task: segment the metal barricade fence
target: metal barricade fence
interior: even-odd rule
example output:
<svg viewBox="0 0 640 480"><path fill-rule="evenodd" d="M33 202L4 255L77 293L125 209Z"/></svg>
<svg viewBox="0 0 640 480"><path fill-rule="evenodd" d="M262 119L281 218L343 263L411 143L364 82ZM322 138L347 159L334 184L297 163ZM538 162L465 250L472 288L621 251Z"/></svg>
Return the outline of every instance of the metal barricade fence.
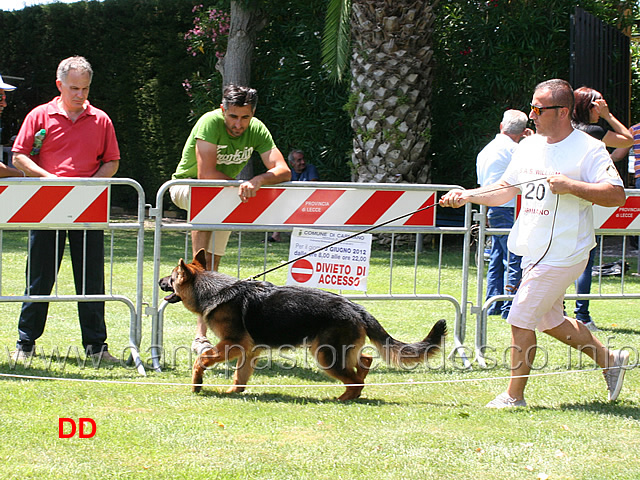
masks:
<svg viewBox="0 0 640 480"><path fill-rule="evenodd" d="M66 178L45 179L41 178L2 178L0 182L0 302L81 302L112 301L124 303L130 312L129 339L129 357L141 375L146 374L139 354L143 297L144 224L145 214L145 198L143 188L134 180L115 178L84 178L80 179ZM59 294L57 273L55 278L54 289L50 295L31 295L28 287L18 292L7 292L3 287L3 230L102 230L109 233L110 239L108 262L105 268L105 295L85 294L85 279L86 265L83 265L82 293L74 295ZM136 262L135 291L132 297L114 292L114 254L115 246L114 233L122 230L135 231L137 236L136 247ZM137 216L134 221L111 222L111 188L116 185L134 188L138 199Z"/></svg>
<svg viewBox="0 0 640 480"><path fill-rule="evenodd" d="M157 193L155 207L150 210L150 216L155 218L153 265L153 277L155 281L169 273L160 271L162 233L169 231L185 231L185 257L190 259L188 230L231 230L239 232L239 243L243 232L291 231L294 227L314 227L355 232L400 216L408 216L377 229L373 232L391 234L389 293L382 294L342 294L353 300L443 300L451 303L455 310L453 356L464 344L471 235L471 209L469 204L464 208L464 219L461 226L437 226L435 210L439 192L445 192L456 186L442 185L389 184L314 182L289 182L260 188L256 197L243 205L236 192L242 181L187 180L173 180L164 184ZM422 293L417 290L416 274L421 241L415 241L413 285L411 291L393 294L393 244L395 235L404 233L418 235L431 234L439 238L437 293ZM446 234L462 236L463 254L459 296L441 293L443 239ZM159 290L155 288L147 314L152 316L151 355L152 367L160 372L163 353L164 310L168 304L160 298ZM162 218L165 196L173 185L185 185L190 187L190 208L185 222L167 222ZM429 205L434 207L410 216L414 211ZM463 363L469 367L469 360L461 354Z"/></svg>
<svg viewBox="0 0 640 480"><path fill-rule="evenodd" d="M564 298L568 301L583 300L605 300L640 299L640 291L629 292L625 287L625 266L629 257L627 247L627 237L636 237L640 235L640 190L632 189L625 189L627 199L625 205L621 207L603 207L594 205L594 222L595 230L598 241L594 266L603 265L604 257L620 259L621 263L621 273L618 293L603 293L603 281L602 268L597 276L597 289L595 279L590 294L566 294ZM488 228L487 223L487 207L481 205L479 212L474 212L473 221L477 223L478 228L476 261L477 265L477 291L476 304L472 305L470 313L476 315L475 359L482 368L486 366L484 352L488 346L487 333L488 309L496 302L513 299L513 295L498 295L485 299L484 292L485 272L482 252L486 239L493 235L508 235L511 229L497 228ZM618 237L620 249L615 248L615 252L606 254L605 249L605 237ZM637 272L640 273L640 245L636 249L636 258Z"/></svg>
<svg viewBox="0 0 640 480"><path fill-rule="evenodd" d="M242 241L242 232L290 231L296 227L313 227L354 232L403 216L399 221L371 230L375 233L385 233L391 236L389 256L389 289L387 293L339 293L355 301L389 300L424 301L436 300L450 303L455 311L452 356L457 353L466 367L472 366L464 348L467 312L476 316L475 343L475 359L481 367L485 366L484 351L487 346L487 311L494 302L513 299L512 295L500 295L484 300L485 269L482 252L486 237L509 234L510 229L491 229L486 224L486 206L474 211L471 204L466 204L461 223L451 226L438 225L435 207L425 214L411 215L415 210L437 203L439 194L456 187L449 185L380 184L317 182L290 182L261 188L257 197L244 205L237 196L238 181L176 180L164 183L157 193L155 206L148 213L154 221L153 270L152 300L143 313L143 290L145 197L141 186L131 179L47 179L8 178L0 180L0 302L74 302L115 301L124 303L130 311L129 346L131 359L141 375L146 374L140 355L143 315L151 316L151 366L159 372L163 355L164 311L168 304L161 299L155 282L167 273L160 271L162 232L185 232L185 259L190 257L188 233L192 230L231 230L239 232L239 245ZM57 289L50 295L31 295L27 292L7 292L3 287L3 230L103 230L110 233L110 243L105 295L59 294ZM596 265L602 265L605 258L613 256L605 252L604 237L619 237L621 247L614 257L621 259L623 272L618 293L603 293L602 271L590 294L566 294L565 300L595 300L640 299L640 292L626 290L624 270L628 255L626 237L640 236L640 190L628 189L626 206L618 208L594 207L594 220L599 241ZM136 268L134 297L114 293L114 232L136 231ZM414 278L408 291L397 292L393 284L395 240L398 234L415 235ZM454 295L441 292L444 237L452 235L462 237L462 252L460 292ZM424 292L418 288L417 273L422 244L418 237L427 234L438 240L438 278L436 291ZM111 221L110 214L111 187L115 185L133 187L138 196L137 215L134 221ZM170 222L163 219L165 197L172 185L187 185L194 193L186 221ZM469 299L471 268L474 258L471 245L477 241L476 299ZM303 211L310 201L316 207L313 213ZM640 274L640 247L634 262ZM267 268L266 245L263 266Z"/></svg>

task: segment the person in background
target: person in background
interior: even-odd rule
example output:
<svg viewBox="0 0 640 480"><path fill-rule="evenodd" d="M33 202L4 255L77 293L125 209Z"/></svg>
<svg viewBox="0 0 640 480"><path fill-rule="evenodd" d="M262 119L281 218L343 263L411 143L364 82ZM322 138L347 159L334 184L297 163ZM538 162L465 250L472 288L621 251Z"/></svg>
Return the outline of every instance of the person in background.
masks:
<svg viewBox="0 0 640 480"><path fill-rule="evenodd" d="M601 141L608 147L615 148L626 148L631 147L634 138L627 128L610 112L607 102L599 92L589 87L580 87L574 91L575 106L572 115L572 121L573 127L584 132ZM576 294L590 294L592 279L592 270L597 249L594 247L590 254L588 262L584 272L576 281ZM574 313L576 318L582 322L592 331L598 331L598 327L590 315L589 308L589 300L576 300ZM601 118L610 126L608 130L598 124Z"/></svg>
<svg viewBox="0 0 640 480"><path fill-rule="evenodd" d="M526 407L524 393L537 350L536 329L587 355L602 369L608 392L608 401L616 401L622 387L629 354L627 350L611 350L604 346L582 322L564 315L563 302L565 291L584 270L595 241L592 204L608 207L622 206L626 201L623 183L603 143L574 128L571 121L574 99L570 83L558 78L537 84L532 98L530 117L536 126L536 134L524 139L513 153L512 160L502 178L495 184L470 190L455 189L446 193L439 202L442 206L458 208L469 202L491 206L501 205L522 192L522 208L509 237L510 251L522 256L522 280L511 307L507 320L511 327L511 375L507 390L488 403L487 408Z"/></svg>
<svg viewBox="0 0 640 480"><path fill-rule="evenodd" d="M74 56L62 60L57 68L56 85L60 94L48 103L38 106L27 115L13 145L14 165L28 177L49 178L66 178L112 177L119 168L120 153L113 125L107 114L89 103L88 97L93 75L92 67L84 57ZM75 287L77 295L104 295L104 234L102 230L30 230L29 257L27 264L27 295L50 295L63 257L67 235L69 240ZM104 302L78 302L78 310L83 346L87 355L108 362L119 362L108 351ZM41 302L25 302L22 306L18 327L19 337L13 357L15 361L35 355L35 343L44 331L49 304ZM35 141L40 138L41 146Z"/></svg>
<svg viewBox="0 0 640 480"><path fill-rule="evenodd" d="M631 147L617 148L611 152L611 158L616 163L620 163L625 162L625 165L628 165L628 172L631 177L630 186L634 188L640 188L640 123L639 123L629 127L629 132L633 139L633 143Z"/></svg>
<svg viewBox="0 0 640 480"><path fill-rule="evenodd" d="M4 109L7 105L6 100L6 92L15 90L16 87L5 82L0 74L0 117ZM17 169L13 167L7 165L3 162L0 156L0 177L5 177L24 176L24 173ZM4 153L0 150L0 155ZM0 149L3 146L0 143Z"/></svg>
<svg viewBox="0 0 640 480"><path fill-rule="evenodd" d="M636 189L640 189L640 123L639 123L629 127L629 132L633 138L633 143L632 147L626 148L617 148L611 153L611 157L614 162L624 162L626 163L630 178L630 186ZM631 247L634 249L638 249L640 239L636 236L629 237Z"/></svg>
<svg viewBox="0 0 640 480"><path fill-rule="evenodd" d="M253 152L258 152L267 171L243 182L237 191L241 201L245 203L255 196L262 186L284 182L290 179L291 173L280 151L276 146L268 129L255 115L258 98L257 90L243 86L228 85L224 90L220 108L206 113L196 122L184 146L181 159L171 179L193 179L234 180L250 159ZM192 248L194 256L201 248L206 250L207 269L217 271L231 232L227 231L192 231ZM198 354L214 347L207 338L207 324L198 316L196 336L191 348ZM188 210L190 186L186 185L175 185L170 188L170 195L174 204L182 209Z"/></svg>
<svg viewBox="0 0 640 480"><path fill-rule="evenodd" d="M15 90L16 87L5 82L0 74L0 117L3 111L7 106L6 99L6 92Z"/></svg>
<svg viewBox="0 0 640 480"><path fill-rule="evenodd" d="M306 163L303 150L295 149L288 154L288 159L291 170L291 181L319 181L319 176L315 165ZM280 232L275 232L267 238L269 242L281 242L281 237Z"/></svg>
<svg viewBox="0 0 640 480"><path fill-rule="evenodd" d="M485 186L496 183L502 176L510 162L513 152L522 138L533 133L527 126L528 118L524 112L512 109L504 112L500 127L500 131L491 142L484 147L477 156L477 169L478 185ZM514 294L521 278L520 257L508 251L506 235L494 235L492 238L489 263L487 271L487 288L486 299L499 295ZM487 213L489 228L509 228L513 226L516 201L513 199L503 205L489 207ZM494 302L488 310L488 315L501 315L506 320L512 302Z"/></svg>
<svg viewBox="0 0 640 480"><path fill-rule="evenodd" d="M319 176L316 167L312 164L306 162L303 150L295 149L289 153L288 158L289 164L291 168L291 181L319 181Z"/></svg>
<svg viewBox="0 0 640 480"><path fill-rule="evenodd" d="M630 127L629 131L633 138L633 142L632 146L633 152L632 152L635 159L633 163L634 177L634 186L636 189L640 189L640 123L638 123ZM626 149L622 158L626 157L629 149ZM613 157L617 150L612 153Z"/></svg>
<svg viewBox="0 0 640 480"><path fill-rule="evenodd" d="M633 166L634 172L634 185L636 189L640 189L640 123L634 125L630 128L630 132L633 138L633 142L632 146L635 159Z"/></svg>

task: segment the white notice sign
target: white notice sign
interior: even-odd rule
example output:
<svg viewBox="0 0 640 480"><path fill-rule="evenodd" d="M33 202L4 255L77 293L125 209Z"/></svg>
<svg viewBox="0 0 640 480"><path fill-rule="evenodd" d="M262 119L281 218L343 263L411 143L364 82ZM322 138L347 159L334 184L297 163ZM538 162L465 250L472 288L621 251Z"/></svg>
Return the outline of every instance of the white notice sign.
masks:
<svg viewBox="0 0 640 480"><path fill-rule="evenodd" d="M290 264L287 279L287 285L295 285L336 289L366 291L372 238L372 234L362 234L324 249ZM349 232L326 230L315 230L307 228L293 228L290 244L289 261L293 260L308 253L354 234Z"/></svg>

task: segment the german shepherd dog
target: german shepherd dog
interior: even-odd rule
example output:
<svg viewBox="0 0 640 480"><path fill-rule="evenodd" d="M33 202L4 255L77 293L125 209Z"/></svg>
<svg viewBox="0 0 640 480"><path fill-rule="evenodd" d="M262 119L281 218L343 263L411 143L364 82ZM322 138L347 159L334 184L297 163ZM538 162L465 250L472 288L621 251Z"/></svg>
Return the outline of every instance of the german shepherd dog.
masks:
<svg viewBox="0 0 640 480"><path fill-rule="evenodd" d="M347 384L346 391L337 399L344 401L359 398L373 358L361 352L367 335L386 363L401 366L414 364L425 360L438 351L446 333L446 320L438 320L424 340L409 344L393 339L373 316L362 307L339 295L318 289L293 286L277 286L267 282L237 279L217 272L206 271L205 250L200 250L190 264L181 259L170 275L159 280L162 291L173 292L164 299L170 303L182 302L189 311L202 316L220 341L216 346L201 353L195 361L192 373L193 393L201 390L204 371L216 363L238 358L232 386L227 392L242 392L254 370L254 359L264 349L272 347L308 345L319 366L329 375Z"/></svg>

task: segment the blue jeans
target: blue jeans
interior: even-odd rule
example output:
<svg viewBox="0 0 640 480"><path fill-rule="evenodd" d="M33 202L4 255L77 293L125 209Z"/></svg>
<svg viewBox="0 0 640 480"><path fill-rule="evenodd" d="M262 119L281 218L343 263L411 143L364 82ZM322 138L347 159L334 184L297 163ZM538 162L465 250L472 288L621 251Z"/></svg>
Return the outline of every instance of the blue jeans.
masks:
<svg viewBox="0 0 640 480"><path fill-rule="evenodd" d="M67 235L69 242L76 294L104 294L104 231L60 230L45 230L43 231L30 231L29 260L26 271L28 286L25 294L36 295L50 295L56 278L56 256L58 270L62 261ZM97 353L108 347L105 342L107 335L104 314L104 302L78 302L78 310L83 346L88 353ZM44 333L49 304L44 302L25 302L22 306L18 327L19 337L17 348L27 351L33 350L36 340ZM86 260L84 256L84 237L86 233ZM58 249L56 254L56 234L58 238Z"/></svg>
<svg viewBox="0 0 640 480"><path fill-rule="evenodd" d="M493 235L492 240L492 245L487 273L487 290L486 299L496 295L514 294L520 282L521 276L521 257L509 252L507 245L508 235ZM488 223L491 228L512 228L514 221L514 209L509 207L488 207ZM505 302L496 302L491 305L488 311L488 315L497 315L501 314L503 318L507 318L511 305L511 301Z"/></svg>

